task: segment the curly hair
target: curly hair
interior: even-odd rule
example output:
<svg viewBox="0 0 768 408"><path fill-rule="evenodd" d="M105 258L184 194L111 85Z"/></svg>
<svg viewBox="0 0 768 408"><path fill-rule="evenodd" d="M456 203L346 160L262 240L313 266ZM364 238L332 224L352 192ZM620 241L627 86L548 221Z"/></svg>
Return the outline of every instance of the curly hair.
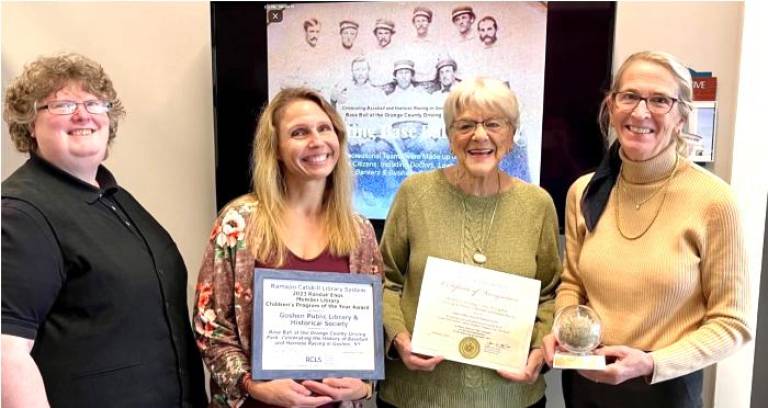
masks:
<svg viewBox="0 0 768 408"><path fill-rule="evenodd" d="M41 57L26 65L22 73L12 81L6 90L3 109L3 118L9 127L9 132L17 150L24 153L37 151L37 143L31 132L33 123L36 117L36 103L72 83L80 83L84 90L101 98L112 102L112 108L108 114L110 122L108 143L110 144L116 136L119 121L125 114L124 108L110 79L99 64L94 61L76 53L69 53L56 56Z"/></svg>

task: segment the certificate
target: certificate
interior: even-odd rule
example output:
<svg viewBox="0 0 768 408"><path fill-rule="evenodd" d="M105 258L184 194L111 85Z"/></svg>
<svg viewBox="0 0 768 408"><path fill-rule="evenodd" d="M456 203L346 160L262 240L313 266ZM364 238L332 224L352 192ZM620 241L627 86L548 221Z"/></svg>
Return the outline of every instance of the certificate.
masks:
<svg viewBox="0 0 768 408"><path fill-rule="evenodd" d="M384 379L383 354L383 330L381 314L381 281L379 276L358 274L277 270L256 268L254 276L252 338L252 379L292 378L301 379L318 379L328 377L352 377L366 379Z"/></svg>
<svg viewBox="0 0 768 408"><path fill-rule="evenodd" d="M432 356L442 356L449 360L494 369L521 371L526 365L540 294L540 281L514 275L432 257L428 257L421 288L412 342L412 352Z"/></svg>

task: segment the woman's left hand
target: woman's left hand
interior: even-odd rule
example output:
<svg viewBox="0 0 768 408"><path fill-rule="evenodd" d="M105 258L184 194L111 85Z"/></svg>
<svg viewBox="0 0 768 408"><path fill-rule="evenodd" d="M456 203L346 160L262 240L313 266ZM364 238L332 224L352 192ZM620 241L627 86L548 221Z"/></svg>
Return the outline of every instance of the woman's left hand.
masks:
<svg viewBox="0 0 768 408"><path fill-rule="evenodd" d="M541 368L544 363L544 350L537 348L530 351L526 366L523 371L516 372L501 370L497 370L498 374L504 378L511 381L530 384L534 383L538 378Z"/></svg>
<svg viewBox="0 0 768 408"><path fill-rule="evenodd" d="M603 355L609 358L614 357L615 361L607 365L604 370L579 370L580 375L595 382L615 385L620 384L630 379L638 377L652 375L654 368L654 361L650 354L638 349L633 348L626 346L606 346L595 350L595 354Z"/></svg>
<svg viewBox="0 0 768 408"><path fill-rule="evenodd" d="M301 384L314 393L319 395L323 395L331 397L336 401L343 401L358 400L367 397L370 389L371 385L356 378L343 377L345 378L325 378L321 382L310 380L303 381Z"/></svg>

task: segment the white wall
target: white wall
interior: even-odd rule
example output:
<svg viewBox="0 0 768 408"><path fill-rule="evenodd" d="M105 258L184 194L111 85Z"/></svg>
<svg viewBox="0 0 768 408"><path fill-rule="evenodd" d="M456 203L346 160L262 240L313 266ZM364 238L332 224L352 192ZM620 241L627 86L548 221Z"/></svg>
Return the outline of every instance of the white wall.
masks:
<svg viewBox="0 0 768 408"><path fill-rule="evenodd" d="M745 245L748 251L752 292L753 312L751 316L752 326L756 327L759 297L761 263L763 259L763 245L766 210L766 201L768 197L768 166L765 159L765 153L768 149L768 139L763 131L765 111L758 111L765 106L764 101L768 88L763 81L768 68L765 50L766 27L764 18L768 16L768 7L765 2L751 1L745 5L743 38L739 77L738 110L735 123L731 183L740 206L745 227ZM765 405L766 401L750 401L755 347L754 341L732 357L718 364L714 397L714 407L754 407ZM767 334L761 333L763 340Z"/></svg>
<svg viewBox="0 0 768 408"><path fill-rule="evenodd" d="M20 72L24 64L39 56L68 51L81 53L101 63L111 78L127 110L127 116L121 124L106 165L112 170L120 184L131 192L159 221L172 235L180 248L189 270L188 291L191 297L204 246L215 214L215 191L210 24L209 3L62 3L4 3L0 5L2 13L2 88ZM2 127L2 176L3 180L27 158L14 150L5 123Z"/></svg>

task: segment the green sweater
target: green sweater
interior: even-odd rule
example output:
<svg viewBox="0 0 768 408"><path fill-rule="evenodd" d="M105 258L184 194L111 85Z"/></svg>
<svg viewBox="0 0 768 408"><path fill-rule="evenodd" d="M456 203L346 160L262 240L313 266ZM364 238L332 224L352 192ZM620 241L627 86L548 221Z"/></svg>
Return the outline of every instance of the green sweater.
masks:
<svg viewBox="0 0 768 408"><path fill-rule="evenodd" d="M553 318L554 297L561 270L557 240L558 232L556 212L551 197L541 188L515 179L512 189L500 193L492 227L488 231L496 196L477 197L466 194L448 182L443 172L439 170L413 175L404 181L394 201L385 226L380 249L384 258L385 282L383 311L388 350L396 334L405 331L412 334L426 259L430 256L472 264L473 240L482 246L488 259L485 267L541 280L540 304L532 337L532 348L540 346L542 337L550 331ZM433 372L409 371L399 359L387 360L385 381L381 383L380 398L399 407L526 407L538 401L544 394L545 384L541 377L532 385L513 383L502 378L493 370L447 361L440 363ZM398 357L394 347L388 355ZM488 230L487 242L482 239Z"/></svg>

